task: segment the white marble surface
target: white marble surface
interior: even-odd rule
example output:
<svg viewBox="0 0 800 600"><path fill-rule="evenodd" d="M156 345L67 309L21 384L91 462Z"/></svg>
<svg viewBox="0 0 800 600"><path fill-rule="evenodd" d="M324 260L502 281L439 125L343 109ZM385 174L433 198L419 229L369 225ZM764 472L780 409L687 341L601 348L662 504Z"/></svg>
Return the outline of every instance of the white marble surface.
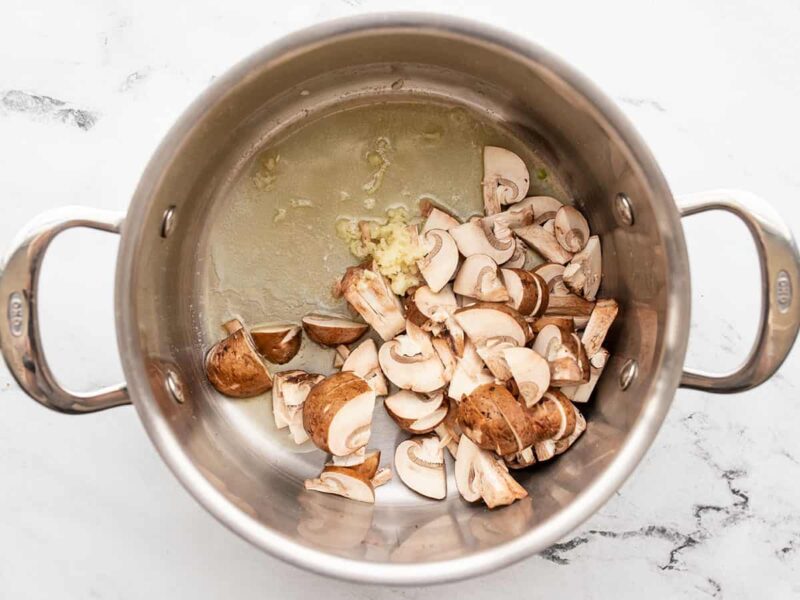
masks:
<svg viewBox="0 0 800 600"><path fill-rule="evenodd" d="M0 598L328 598L435 598L453 594L464 600L496 598L500 588L517 597L629 598L654 597L790 598L800 595L800 351L795 351L776 378L755 391L726 398L679 390L672 411L646 460L617 496L586 525L545 554L476 581L430 589L396 589L356 586L304 573L260 553L218 525L183 490L160 461L130 407L73 419L47 411L23 396L0 366ZM485 2L356 0L273 3L257 0L200 1L3 0L0 21L0 239L4 247L22 224L43 209L74 203L123 210L150 153L181 110L215 76L259 46L287 32L324 19L364 12L405 9L451 12L494 23L544 44L585 72L618 101L650 143L676 193L720 186L747 188L769 198L800 235L797 102L800 95L800 5L793 0L759 3L746 0L703 2ZM111 293L115 240L102 234L72 233L57 241L45 267L42 308L46 347L60 377L73 388L86 389L121 378L113 334ZM700 216L685 224L693 263L694 309L689 363L716 369L735 365L752 339L758 307L757 264L744 229L728 217Z"/></svg>

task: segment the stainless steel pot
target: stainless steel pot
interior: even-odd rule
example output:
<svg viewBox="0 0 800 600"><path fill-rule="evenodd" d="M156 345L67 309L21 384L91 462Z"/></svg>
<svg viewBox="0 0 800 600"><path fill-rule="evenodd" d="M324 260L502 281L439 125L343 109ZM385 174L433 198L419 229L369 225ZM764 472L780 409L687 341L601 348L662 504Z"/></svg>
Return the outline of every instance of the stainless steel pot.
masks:
<svg viewBox="0 0 800 600"><path fill-rule="evenodd" d="M359 581L418 584L460 579L495 569L544 549L588 518L616 491L639 462L657 432L679 385L715 392L737 392L760 384L775 372L791 348L800 324L800 309L795 292L800 281L800 262L790 231L768 204L746 192L718 191L684 198L679 208L650 152L618 109L588 81L543 49L503 32L451 18L413 15L387 15L338 21L296 33L256 53L223 76L186 111L161 144L142 177L126 217L84 208L71 208L49 213L23 231L4 263L0 288L6 322L0 329L3 355L20 386L42 405L67 413L88 413L132 402L160 454L191 494L230 529L269 553L316 572ZM398 94L455 103L491 116L538 150L569 185L604 244L604 294L621 300L623 314L610 342L614 358L605 371L589 413L590 428L573 450L534 473L520 475L532 498L496 512L465 504L454 492L444 502L391 502L368 506L302 490L301 480L319 467L319 456L306 462L285 451L263 452L218 409L223 400L210 389L201 370L203 348L211 341L197 338L197 318L191 302L204 294L194 276L221 184L251 156L257 139L354 98L377 102ZM80 396L60 388L42 355L37 316L37 276L49 242L62 231L72 227L89 227L121 234L116 280L117 334L127 385ZM682 370L690 323L690 276L680 217L711 210L728 210L743 220L754 237L761 264L763 305L757 341L746 363L733 373L718 375ZM373 435L391 442L396 434L379 430ZM315 91L307 97L297 92L305 87Z"/></svg>

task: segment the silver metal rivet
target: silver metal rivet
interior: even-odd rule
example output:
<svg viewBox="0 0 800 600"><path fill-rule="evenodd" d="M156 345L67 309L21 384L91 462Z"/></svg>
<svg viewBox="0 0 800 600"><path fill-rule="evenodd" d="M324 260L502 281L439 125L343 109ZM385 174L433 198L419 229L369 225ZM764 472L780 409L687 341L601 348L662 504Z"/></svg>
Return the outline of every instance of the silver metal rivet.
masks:
<svg viewBox="0 0 800 600"><path fill-rule="evenodd" d="M633 359L629 359L623 366L620 372L619 379L619 385L622 390L626 390L636 378L638 374L638 362Z"/></svg>
<svg viewBox="0 0 800 600"><path fill-rule="evenodd" d="M166 372L165 381L166 387L175 401L182 404L184 401L183 387L177 374L170 370Z"/></svg>
<svg viewBox="0 0 800 600"><path fill-rule="evenodd" d="M618 193L615 198L614 203L614 207L618 218L623 225L632 226L634 222L634 215L631 200L623 193Z"/></svg>
<svg viewBox="0 0 800 600"><path fill-rule="evenodd" d="M161 237L166 238L171 234L174 228L175 222L175 213L176 207L173 205L166 209L163 215L161 225Z"/></svg>

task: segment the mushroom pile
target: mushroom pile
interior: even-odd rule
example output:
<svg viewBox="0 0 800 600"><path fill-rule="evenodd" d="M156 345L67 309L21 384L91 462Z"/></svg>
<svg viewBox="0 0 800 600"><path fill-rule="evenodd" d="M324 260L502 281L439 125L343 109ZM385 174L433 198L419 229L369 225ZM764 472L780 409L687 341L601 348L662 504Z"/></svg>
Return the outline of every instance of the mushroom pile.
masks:
<svg viewBox="0 0 800 600"><path fill-rule="evenodd" d="M483 213L464 222L428 201L420 204L425 221L420 230L411 224L421 284L398 296L373 259L348 268L335 288L362 322L345 315L309 314L298 324L273 323L247 328L237 319L224 325L228 335L207 352L206 367L209 382L224 395L240 398L252 397L271 389L275 426L287 429L294 443L310 442L331 456L318 477L306 481L305 488L370 503L375 502L375 488L391 479L391 470L380 467L380 450L367 450L376 400L383 397L383 408L399 428L410 435L394 449L394 471L409 489L433 500L447 497L446 448L455 461L454 477L457 490L467 502L483 501L489 508L510 504L528 494L509 473L550 459L568 450L588 427L577 405L588 402L610 356L603 343L619 309L615 299L597 299L602 276L601 242L579 210L550 196L528 196L529 172L521 157L501 147L484 147ZM294 369L270 374L267 363L286 364L300 348L301 330L315 343L332 349L334 373L327 376ZM371 328L375 335L362 339Z"/></svg>

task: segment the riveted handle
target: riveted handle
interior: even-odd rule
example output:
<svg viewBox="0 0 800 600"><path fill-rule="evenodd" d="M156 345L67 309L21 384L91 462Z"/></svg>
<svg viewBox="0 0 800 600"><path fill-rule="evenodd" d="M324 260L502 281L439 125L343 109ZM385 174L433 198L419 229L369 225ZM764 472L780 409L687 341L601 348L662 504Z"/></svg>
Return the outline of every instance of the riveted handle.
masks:
<svg viewBox="0 0 800 600"><path fill-rule="evenodd" d="M36 218L21 231L0 269L0 301L3 305L5 321L0 328L0 344L3 356L12 374L25 392L46 407L62 412L76 414L91 412L130 403L127 389L123 384L89 393L76 393L67 391L58 384L45 359L40 338L37 304L38 298L38 281L43 259L50 243L58 234L70 228L85 227L119 234L124 214L82 207L66 207L44 213Z"/></svg>
<svg viewBox="0 0 800 600"><path fill-rule="evenodd" d="M740 392L757 386L771 377L780 366L792 348L800 327L800 305L798 299L800 280L800 257L791 232L786 224L772 207L764 200L748 192L733 190L717 190L682 196L677 199L683 217L708 211L721 210L734 214L744 222L753 237L758 252L761 274L762 307L756 341L744 363L735 371L725 374L711 374L686 369L683 374L680 386L721 393Z"/></svg>

